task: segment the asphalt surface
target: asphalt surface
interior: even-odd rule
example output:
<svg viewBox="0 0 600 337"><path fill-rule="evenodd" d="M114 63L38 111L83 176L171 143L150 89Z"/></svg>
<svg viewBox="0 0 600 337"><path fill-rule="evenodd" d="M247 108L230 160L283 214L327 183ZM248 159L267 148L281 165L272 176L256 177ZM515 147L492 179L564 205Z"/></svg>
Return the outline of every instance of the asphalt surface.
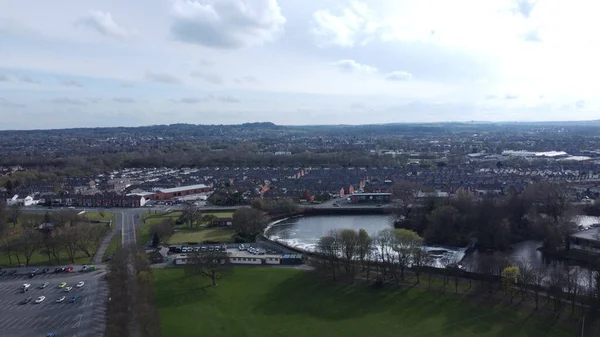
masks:
<svg viewBox="0 0 600 337"><path fill-rule="evenodd" d="M30 269L20 268L18 274L0 276L0 337L20 337L43 336L53 331L57 336L82 337L98 337L103 336L105 327L107 287L103 277L106 273L103 269L86 273L81 272L40 274L31 279L26 275ZM57 286L62 282L66 282L68 286L74 286L69 293ZM26 293L21 293L20 289L25 282L31 285ZM45 300L37 305L34 301L41 296L45 296ZM80 296L74 304L68 301L75 295ZM85 281L84 286L78 289L75 285L80 281ZM57 304L56 300L63 296L67 298L62 302ZM29 303L21 303L27 297L33 297ZM39 288L45 282L49 283L46 288ZM80 270L79 266L73 270Z"/></svg>

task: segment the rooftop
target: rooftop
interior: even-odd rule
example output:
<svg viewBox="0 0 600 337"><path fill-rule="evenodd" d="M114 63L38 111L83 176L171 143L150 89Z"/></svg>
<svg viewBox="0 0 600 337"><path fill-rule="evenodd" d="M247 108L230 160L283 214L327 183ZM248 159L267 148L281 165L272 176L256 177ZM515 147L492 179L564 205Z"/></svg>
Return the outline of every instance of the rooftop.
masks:
<svg viewBox="0 0 600 337"><path fill-rule="evenodd" d="M578 238L595 241L600 241L600 227L595 227L597 228L593 228L575 233L570 236L577 238Z"/></svg>
<svg viewBox="0 0 600 337"><path fill-rule="evenodd" d="M198 185L193 185L183 186L172 188L162 189L158 190L162 193L171 193L184 191L196 189L206 188L209 187L203 184L196 184Z"/></svg>

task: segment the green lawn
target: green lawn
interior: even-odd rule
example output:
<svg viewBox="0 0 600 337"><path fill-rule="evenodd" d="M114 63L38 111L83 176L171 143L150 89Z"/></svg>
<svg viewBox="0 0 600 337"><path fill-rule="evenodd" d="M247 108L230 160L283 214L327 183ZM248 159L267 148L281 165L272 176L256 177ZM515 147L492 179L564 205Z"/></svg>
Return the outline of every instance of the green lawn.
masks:
<svg viewBox="0 0 600 337"><path fill-rule="evenodd" d="M114 222L115 214L112 212L86 212L82 215L85 216L88 220L99 221L106 221L113 220Z"/></svg>
<svg viewBox="0 0 600 337"><path fill-rule="evenodd" d="M78 251L75 257L75 263L72 263L68 256L65 252L61 252L60 257L60 265L77 264L89 264L92 258L87 256L85 253ZM28 266L41 266L56 265L56 262L54 258L49 262L47 254L41 254L35 251ZM0 256L0 267L18 267L19 265L16 258L13 253L12 260L12 265L9 261L8 255L3 252ZM23 265L25 264L25 259L21 254L20 259L20 264ZM93 258L93 251L92 256Z"/></svg>
<svg viewBox="0 0 600 337"><path fill-rule="evenodd" d="M103 256L102 261L103 261L109 256L113 255L116 250L121 245L122 241L121 233L117 232L111 239L110 243L105 252Z"/></svg>
<svg viewBox="0 0 600 337"><path fill-rule="evenodd" d="M341 286L322 281L309 272L293 269L259 268L235 268L232 274L219 281L219 287L211 287L208 279L197 276L186 276L184 269L154 269L157 306L160 312L163 336L191 337L200 336L223 337L237 336L252 337L313 337L317 336L338 337L399 337L461 337L468 336L491 337L542 337L579 336L578 324L568 325L563 321L543 318L532 312L488 302L479 303L464 296L438 292L426 292L421 288L377 289L360 286ZM586 337L597 336L591 331Z"/></svg>
<svg viewBox="0 0 600 337"><path fill-rule="evenodd" d="M233 242L232 237L234 232L231 228L227 227L215 227L211 228L206 228L195 230L190 230L184 229L178 232L173 233L169 239L167 243L172 244L190 242L196 242L209 241L226 243L229 242Z"/></svg>

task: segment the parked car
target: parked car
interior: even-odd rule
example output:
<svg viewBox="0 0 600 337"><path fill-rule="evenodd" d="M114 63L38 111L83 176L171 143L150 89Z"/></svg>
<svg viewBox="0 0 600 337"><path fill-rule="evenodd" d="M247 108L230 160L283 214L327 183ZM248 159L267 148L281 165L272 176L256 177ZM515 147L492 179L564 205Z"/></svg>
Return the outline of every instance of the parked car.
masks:
<svg viewBox="0 0 600 337"><path fill-rule="evenodd" d="M61 282L58 286L58 288L63 288L68 284L65 282Z"/></svg>
<svg viewBox="0 0 600 337"><path fill-rule="evenodd" d="M56 300L56 303L60 303L62 302L67 298L64 296L61 297Z"/></svg>
<svg viewBox="0 0 600 337"><path fill-rule="evenodd" d="M70 303L74 303L78 300L79 296L77 295L73 296L69 301Z"/></svg>
<svg viewBox="0 0 600 337"><path fill-rule="evenodd" d="M48 337L56 337L56 334L54 333L49 333L45 336Z"/></svg>
<svg viewBox="0 0 600 337"><path fill-rule="evenodd" d="M87 265L83 265L80 271L82 272L86 272L88 268L88 266Z"/></svg>
<svg viewBox="0 0 600 337"><path fill-rule="evenodd" d="M35 274L39 272L39 268L36 268L32 270L31 271L30 273L32 274Z"/></svg>
<svg viewBox="0 0 600 337"><path fill-rule="evenodd" d="M49 282L46 282L40 285L40 289L42 289L46 288L49 284Z"/></svg>
<svg viewBox="0 0 600 337"><path fill-rule="evenodd" d="M18 271L16 270L12 270L8 272L8 275L12 275L16 273Z"/></svg>
<svg viewBox="0 0 600 337"><path fill-rule="evenodd" d="M71 272L73 269L73 267L72 266L68 266L65 271L67 272Z"/></svg>
<svg viewBox="0 0 600 337"><path fill-rule="evenodd" d="M6 270L0 270L0 275L2 275L6 273Z"/></svg>
<svg viewBox="0 0 600 337"><path fill-rule="evenodd" d="M47 297L43 296L39 296L41 297L38 297L35 301L36 304L38 304L42 303L45 299Z"/></svg>
<svg viewBox="0 0 600 337"><path fill-rule="evenodd" d="M238 247L239 250L242 251L246 250L247 249L245 245L244 244L240 244Z"/></svg>
<svg viewBox="0 0 600 337"><path fill-rule="evenodd" d="M26 298L20 303L25 304L26 304L30 302L32 299L32 297L28 297Z"/></svg>
<svg viewBox="0 0 600 337"><path fill-rule="evenodd" d="M63 290L66 292L70 292L73 288L74 287L67 287Z"/></svg>
<svg viewBox="0 0 600 337"><path fill-rule="evenodd" d="M83 281L81 281L77 283L76 287L80 288L84 286L85 282Z"/></svg>

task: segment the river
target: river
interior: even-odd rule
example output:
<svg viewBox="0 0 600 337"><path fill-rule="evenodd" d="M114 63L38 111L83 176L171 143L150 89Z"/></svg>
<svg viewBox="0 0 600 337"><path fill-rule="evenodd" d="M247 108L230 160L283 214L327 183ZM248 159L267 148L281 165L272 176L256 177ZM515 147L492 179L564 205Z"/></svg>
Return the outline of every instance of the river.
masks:
<svg viewBox="0 0 600 337"><path fill-rule="evenodd" d="M266 230L265 234L269 239L280 242L288 246L306 251L314 251L319 238L325 235L332 230L342 229L365 230L372 236L376 235L379 231L393 227L394 215L334 215L330 216L319 216L297 217L287 219L274 223ZM527 261L532 267L540 267L546 265L553 268L556 263L549 266L550 262L537 249L542 244L538 241L525 241L514 244L508 251L492 253L514 261ZM426 247L435 252L436 261L435 265L441 267L445 261L461 261L465 265L476 265L480 254L490 254L476 251L470 254L465 255L465 248L439 247ZM600 217L579 216L575 219L578 225L588 228L591 224L600 222Z"/></svg>

